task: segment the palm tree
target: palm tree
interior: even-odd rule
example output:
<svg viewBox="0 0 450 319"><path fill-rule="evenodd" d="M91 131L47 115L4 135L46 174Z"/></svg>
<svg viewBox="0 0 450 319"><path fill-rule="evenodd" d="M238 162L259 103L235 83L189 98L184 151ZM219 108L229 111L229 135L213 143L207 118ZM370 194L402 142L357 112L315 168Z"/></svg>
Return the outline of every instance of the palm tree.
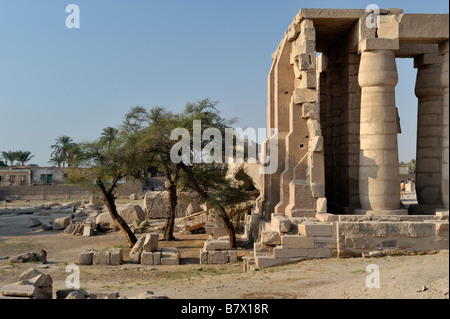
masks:
<svg viewBox="0 0 450 319"><path fill-rule="evenodd" d="M105 129L104 127L102 134L101 133L101 138L109 147L111 144L115 139L118 133L118 130L115 128L111 127L107 127Z"/></svg>
<svg viewBox="0 0 450 319"><path fill-rule="evenodd" d="M70 137L65 135L62 135L56 139L56 144L52 145L51 148L55 150L51 153L52 158L54 156L58 156L62 158L62 164L64 168L66 162L69 167L69 155L70 149L74 147L76 145Z"/></svg>
<svg viewBox="0 0 450 319"><path fill-rule="evenodd" d="M48 163L53 165L54 166L61 167L61 166L63 162L64 161L62 157L58 155L53 155L48 162Z"/></svg>
<svg viewBox="0 0 450 319"><path fill-rule="evenodd" d="M16 160L23 166L25 166L25 163L31 160L34 156L35 155L30 156L31 154L31 152L27 151L19 151L15 152L15 160Z"/></svg>
<svg viewBox="0 0 450 319"><path fill-rule="evenodd" d="M2 151L2 156L4 159L6 164L7 166L9 161L10 166L13 166L13 162L15 161L17 156L17 152L9 151Z"/></svg>

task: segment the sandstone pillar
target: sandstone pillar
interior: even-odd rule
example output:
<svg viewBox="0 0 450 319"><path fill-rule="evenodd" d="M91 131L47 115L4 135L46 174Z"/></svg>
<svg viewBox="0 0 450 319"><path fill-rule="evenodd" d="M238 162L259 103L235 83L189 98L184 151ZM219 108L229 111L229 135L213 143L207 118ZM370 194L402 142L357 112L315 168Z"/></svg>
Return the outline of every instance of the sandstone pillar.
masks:
<svg viewBox="0 0 450 319"><path fill-rule="evenodd" d="M359 185L361 208L369 214L407 214L406 210L400 210L399 162L397 136L398 130L398 121L395 100L395 89L398 79L394 50L399 45L393 41L386 41L386 39L371 39L371 43L365 43L361 58L358 80L359 84L362 89L361 98L360 129L360 152Z"/></svg>
<svg viewBox="0 0 450 319"><path fill-rule="evenodd" d="M442 67L441 78L442 86L444 90L443 117L443 129L442 152L442 197L444 206L448 211L449 207L449 42L448 40L439 46L440 53L444 55L444 61Z"/></svg>
<svg viewBox="0 0 450 319"><path fill-rule="evenodd" d="M426 54L416 59L416 64L418 68L415 93L418 98L418 115L417 138L416 165L416 193L419 206L412 206L409 213L420 214L434 214L434 209L442 205L442 166L441 162L442 156L442 118L443 90L441 86L441 75L442 63L427 64L423 56L428 56L427 59L436 62L440 62L437 53L433 56Z"/></svg>

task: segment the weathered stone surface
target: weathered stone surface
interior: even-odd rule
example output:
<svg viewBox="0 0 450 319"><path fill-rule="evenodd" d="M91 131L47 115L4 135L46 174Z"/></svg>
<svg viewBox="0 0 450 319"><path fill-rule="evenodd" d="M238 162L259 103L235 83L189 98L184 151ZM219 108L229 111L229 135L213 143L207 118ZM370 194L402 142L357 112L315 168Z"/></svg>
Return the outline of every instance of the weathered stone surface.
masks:
<svg viewBox="0 0 450 319"><path fill-rule="evenodd" d="M307 255L307 249L301 248L289 248L275 247L273 251L274 251L274 257L277 258L297 258L306 257Z"/></svg>
<svg viewBox="0 0 450 319"><path fill-rule="evenodd" d="M94 250L88 250L81 252L79 256L78 263L81 265L92 265L93 263L93 256L95 252Z"/></svg>
<svg viewBox="0 0 450 319"><path fill-rule="evenodd" d="M96 217L96 223L98 228L103 231L108 230L118 230L118 227L114 222L111 217L109 212L105 212L100 214Z"/></svg>
<svg viewBox="0 0 450 319"><path fill-rule="evenodd" d="M161 251L161 255L162 259L164 257L177 258L179 261L180 257L180 253L178 249L174 247L163 247Z"/></svg>
<svg viewBox="0 0 450 319"><path fill-rule="evenodd" d="M133 247L130 253L132 254L136 253L140 252L139 253L143 252L143 247L147 237L145 236L141 236L143 237L139 237L137 241Z"/></svg>
<svg viewBox="0 0 450 319"><path fill-rule="evenodd" d="M290 231L291 227L291 223L287 217L273 214L272 217L271 223L271 227L273 231L277 231L281 233L286 233Z"/></svg>
<svg viewBox="0 0 450 319"><path fill-rule="evenodd" d="M200 250L200 264L207 264L208 262L208 251L201 249Z"/></svg>
<svg viewBox="0 0 450 319"><path fill-rule="evenodd" d="M277 231L263 231L261 234L261 243L265 245L276 245L281 244L281 233Z"/></svg>
<svg viewBox="0 0 450 319"><path fill-rule="evenodd" d="M255 243L254 244L254 251L257 252L272 252L274 247L275 246L270 245L266 245L259 242ZM281 238L280 241L281 243Z"/></svg>
<svg viewBox="0 0 450 319"><path fill-rule="evenodd" d="M35 277L39 275L44 274L42 272L35 268L29 268L20 275L19 278L20 281L25 281Z"/></svg>
<svg viewBox="0 0 450 319"><path fill-rule="evenodd" d="M130 262L133 263L138 263L136 264L140 263L141 252L137 252L133 253L131 251L129 255L130 259Z"/></svg>
<svg viewBox="0 0 450 319"><path fill-rule="evenodd" d="M83 236L88 237L93 236L93 229L89 226L84 226L83 229Z"/></svg>
<svg viewBox="0 0 450 319"><path fill-rule="evenodd" d="M144 265L154 265L153 257L153 253L151 252L146 252L144 251L141 255L141 264Z"/></svg>
<svg viewBox="0 0 450 319"><path fill-rule="evenodd" d="M145 236L145 240L142 247L144 252L153 252L157 251L158 247L159 235L158 233L150 233Z"/></svg>
<svg viewBox="0 0 450 319"><path fill-rule="evenodd" d="M209 251L208 254L208 264L223 264L228 263L229 258L228 255L228 251Z"/></svg>
<svg viewBox="0 0 450 319"><path fill-rule="evenodd" d="M305 223L298 225L299 233L299 234L303 236L314 237L331 237L332 235L332 224L330 223L323 223L305 222Z"/></svg>
<svg viewBox="0 0 450 319"><path fill-rule="evenodd" d="M409 233L410 237L424 237L431 236L436 234L435 224L433 223L424 223L426 222L421 223L409 222L408 225Z"/></svg>
<svg viewBox="0 0 450 319"><path fill-rule="evenodd" d="M235 250L229 250L228 253L228 259L230 263L234 263L237 262L237 251Z"/></svg>
<svg viewBox="0 0 450 319"><path fill-rule="evenodd" d="M118 210L119 215L123 218L125 222L130 223L136 220L140 222L145 220L146 218L144 211L141 207L140 205L128 205Z"/></svg>
<svg viewBox="0 0 450 319"><path fill-rule="evenodd" d="M122 249L114 249L109 251L110 255L110 265L121 265L123 260L123 258Z"/></svg>
<svg viewBox="0 0 450 319"><path fill-rule="evenodd" d="M53 222L53 230L60 230L65 228L69 225L71 220L70 216L66 216L68 217L63 217L55 219Z"/></svg>
<svg viewBox="0 0 450 319"><path fill-rule="evenodd" d="M109 265L110 263L110 252L108 251L104 252L95 252L93 256L93 264L96 265Z"/></svg>
<svg viewBox="0 0 450 319"><path fill-rule="evenodd" d="M23 282L19 282L14 284L8 285L2 287L1 290L2 295L7 296L28 297L33 297L36 295L38 288L33 286L34 285L23 284Z"/></svg>
<svg viewBox="0 0 450 319"><path fill-rule="evenodd" d="M289 263L290 259L291 258L277 258L265 256L257 256L259 257L255 257L255 265L259 268L264 268L277 266L282 265Z"/></svg>
<svg viewBox="0 0 450 319"><path fill-rule="evenodd" d="M230 249L230 244L229 240L209 239L208 238L205 242L204 246L204 250L210 251L217 250L226 250Z"/></svg>
<svg viewBox="0 0 450 319"><path fill-rule="evenodd" d="M335 237L314 237L314 247L315 249L322 248L333 249L337 249L338 247L339 239Z"/></svg>
<svg viewBox="0 0 450 319"><path fill-rule="evenodd" d="M32 217L30 217L27 219L26 226L27 227L31 228L36 227L42 224L40 220L36 218Z"/></svg>
<svg viewBox="0 0 450 319"><path fill-rule="evenodd" d="M281 243L283 248L314 248L314 237L307 237L296 235L283 235L281 238Z"/></svg>
<svg viewBox="0 0 450 319"><path fill-rule="evenodd" d="M158 251L153 253L153 259L154 265L160 265L161 263L161 255L162 255L160 251Z"/></svg>
<svg viewBox="0 0 450 319"><path fill-rule="evenodd" d="M168 200L169 196L167 191L160 192L156 191L152 192L148 190L145 194L142 207L148 219L166 218L168 209ZM184 217L187 209L190 203L190 201L179 195L176 211L176 217Z"/></svg>
<svg viewBox="0 0 450 319"><path fill-rule="evenodd" d="M53 282L51 276L42 273L32 278L28 279L29 282L36 287L45 287L52 286Z"/></svg>
<svg viewBox="0 0 450 319"><path fill-rule="evenodd" d="M177 258L171 257L161 257L161 265L177 265L179 264L179 260Z"/></svg>

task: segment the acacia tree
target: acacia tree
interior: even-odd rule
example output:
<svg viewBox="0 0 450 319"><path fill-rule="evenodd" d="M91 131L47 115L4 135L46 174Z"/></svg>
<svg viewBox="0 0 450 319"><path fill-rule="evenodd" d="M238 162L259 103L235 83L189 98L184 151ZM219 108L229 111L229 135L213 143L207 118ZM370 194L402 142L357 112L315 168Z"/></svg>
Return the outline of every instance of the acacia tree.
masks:
<svg viewBox="0 0 450 319"><path fill-rule="evenodd" d="M135 146L135 141L122 132L121 136L109 143L101 138L93 142L83 143L79 144L79 150L73 158L73 167L85 167L90 168L91 176L81 176L71 173L70 180L75 183L81 184L87 186L93 186L98 190L100 197L107 207L112 219L126 237L130 247L133 247L137 240L135 236L126 223L117 211L115 201L117 197L114 192L118 182L126 176L137 179L142 177L140 168L140 164L142 159L141 155L136 152ZM73 173L77 170L71 170Z"/></svg>
<svg viewBox="0 0 450 319"><path fill-rule="evenodd" d="M124 129L131 133L135 140L134 142L140 153L145 159L142 165L147 171L155 167L161 168L166 179L165 187L169 195L168 202L168 209L163 239L167 241L176 240L173 234L176 214L176 207L178 203L177 185L180 174L180 167L174 164L170 158L170 151L175 142L170 139L170 134L172 130L180 125L180 116L164 109L160 107L156 107L147 111L142 107L138 106L133 108L125 117L123 125Z"/></svg>
<svg viewBox="0 0 450 319"><path fill-rule="evenodd" d="M227 213L227 207L231 207L238 202L242 202L254 196L254 192L248 192L242 185L234 183L226 177L227 170L227 166L225 158L225 139L217 140L212 136L207 139L202 138L202 157L211 155L203 152L205 146L213 142L219 143L221 153L212 157L220 159L219 163L216 162L194 161L193 158L199 154L195 154L194 139L190 140L190 159L189 163L182 161L177 164L184 173L186 178L185 185L188 185L190 189L196 192L201 199L207 203L208 207L215 209L226 225L231 247L236 249L236 235L234 226ZM214 128L220 130L221 136L225 136L226 129L231 127L235 119L228 120L222 117L216 107L217 103L207 98L196 103L187 103L179 123L188 131L190 136L194 136L196 130L194 128L194 121L201 120L201 133L210 128Z"/></svg>

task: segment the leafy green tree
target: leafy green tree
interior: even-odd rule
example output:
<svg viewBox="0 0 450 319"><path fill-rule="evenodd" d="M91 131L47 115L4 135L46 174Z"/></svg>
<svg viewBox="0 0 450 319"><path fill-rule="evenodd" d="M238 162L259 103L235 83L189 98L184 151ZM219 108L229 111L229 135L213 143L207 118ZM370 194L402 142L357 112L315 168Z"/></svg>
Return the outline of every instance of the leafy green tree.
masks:
<svg viewBox="0 0 450 319"><path fill-rule="evenodd" d="M26 163L31 160L34 156L33 154L32 156L30 151L18 151L16 152L15 153L15 160L19 162L22 166L25 166L25 162Z"/></svg>
<svg viewBox="0 0 450 319"><path fill-rule="evenodd" d="M118 133L119 133L118 129L117 129L113 127L105 127L102 132L101 137L108 146L115 140Z"/></svg>
<svg viewBox="0 0 450 319"><path fill-rule="evenodd" d="M409 165L409 170L411 173L415 173L416 171L416 160L414 159L410 159L412 160L408 163Z"/></svg>
<svg viewBox="0 0 450 319"><path fill-rule="evenodd" d="M2 156L5 161L5 165L6 163L7 167L9 162L9 166L13 166L14 165L14 161L16 161L17 156L17 152L11 151L2 151Z"/></svg>
<svg viewBox="0 0 450 319"><path fill-rule="evenodd" d="M66 163L69 168L71 153L71 152L75 147L76 149L76 145L70 137L65 135L63 135L57 138L56 139L56 143L50 147L54 150L51 154L52 158L54 156L58 156L62 158L63 160L62 165L64 168Z"/></svg>
<svg viewBox="0 0 450 319"><path fill-rule="evenodd" d="M99 192L100 197L107 207L112 219L119 228L126 236L129 246L133 247L137 240L135 236L121 216L118 214L115 202L116 196L114 192L118 182L125 177L129 177L133 179L139 179L143 177L141 167L142 155L138 154L135 147L135 142L131 140L127 134L122 134L109 143L103 139L79 144L78 151L72 159L73 163L72 168L78 167L90 168L90 176L83 176L77 175L75 169L70 170L69 181L87 187L93 187Z"/></svg>
<svg viewBox="0 0 450 319"><path fill-rule="evenodd" d="M62 156L56 154L52 156L48 162L50 164L56 167L56 166L60 168L63 162L64 161Z"/></svg>
<svg viewBox="0 0 450 319"><path fill-rule="evenodd" d="M170 156L171 147L176 143L170 137L171 131L179 126L179 115L175 114L160 107L156 107L147 111L143 108L138 106L133 108L127 113L122 127L133 136L135 140L135 144L141 154L144 154L146 161L141 162L143 171L151 171L159 167L164 173L166 180L165 187L169 195L167 216L166 223L164 227L164 240L168 241L175 240L173 233L176 213L176 207L178 203L177 186L180 172L180 168L171 161Z"/></svg>
<svg viewBox="0 0 450 319"><path fill-rule="evenodd" d="M215 209L226 225L232 248L236 248L236 236L234 226L228 215L230 209L239 202L243 202L255 196L254 192L250 192L245 189L243 185L234 183L226 177L227 173L227 166L225 158L225 139L222 137L221 146L220 163L213 162L209 163L203 161L199 163L193 160L196 155L194 152L193 138L190 142L191 158L189 165L183 162L177 164L185 174L185 184L192 190L196 192L201 199L207 203L208 207ZM188 103L182 115L181 125L190 132L190 136L194 136L194 120L201 120L202 132L209 128L215 128L219 130L222 136L225 136L226 129L231 127L234 123L235 119L228 120L222 117L216 107L217 103L209 99L205 99L194 103ZM215 138L202 140L202 151L207 144L212 142ZM214 153L214 158L218 155ZM201 154L205 156L208 154Z"/></svg>

